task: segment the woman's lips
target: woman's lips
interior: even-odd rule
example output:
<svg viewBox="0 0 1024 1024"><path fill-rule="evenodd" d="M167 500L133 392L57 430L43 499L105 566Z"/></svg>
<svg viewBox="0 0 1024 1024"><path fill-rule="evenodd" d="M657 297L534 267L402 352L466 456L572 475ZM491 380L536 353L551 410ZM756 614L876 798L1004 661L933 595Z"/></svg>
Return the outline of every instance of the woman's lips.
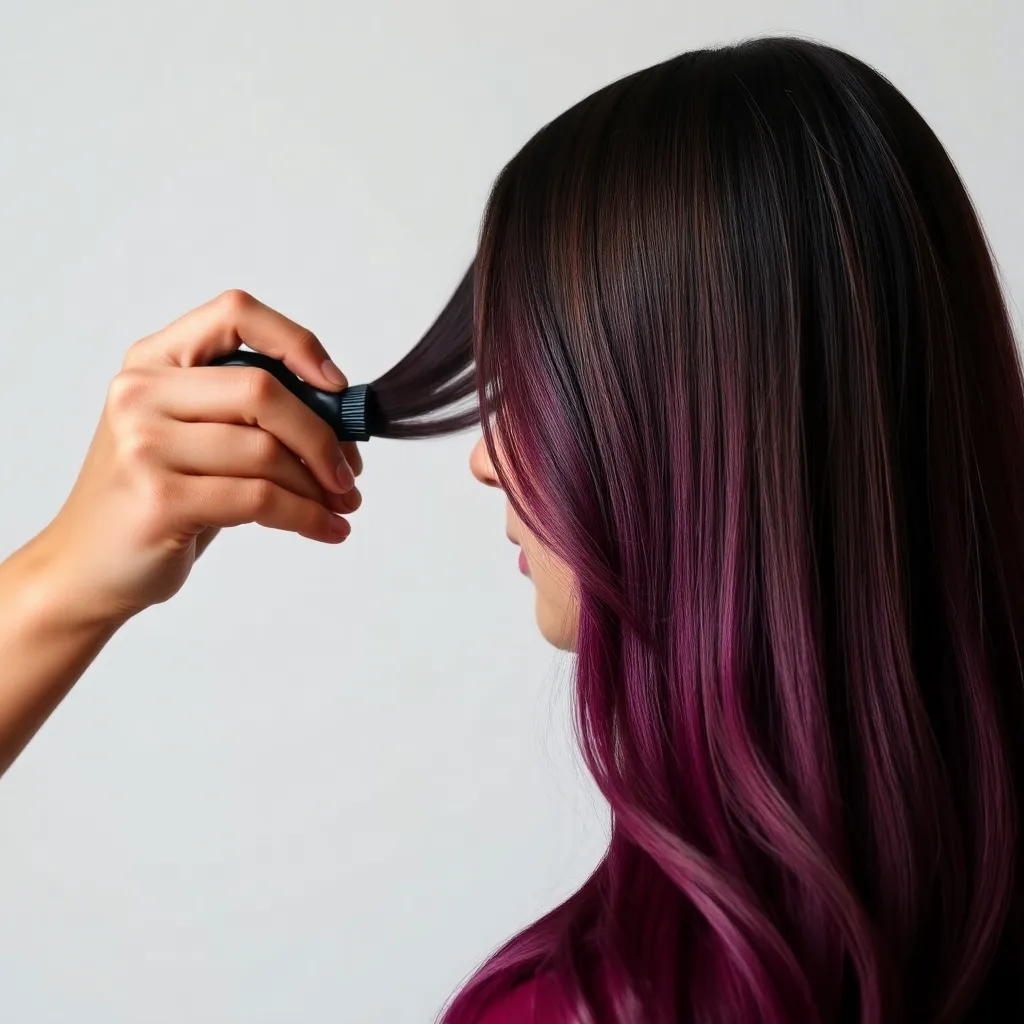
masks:
<svg viewBox="0 0 1024 1024"><path fill-rule="evenodd" d="M508 540L520 548L518 559L519 571L526 576L530 576L528 562L518 539L514 537L508 530L506 533Z"/></svg>

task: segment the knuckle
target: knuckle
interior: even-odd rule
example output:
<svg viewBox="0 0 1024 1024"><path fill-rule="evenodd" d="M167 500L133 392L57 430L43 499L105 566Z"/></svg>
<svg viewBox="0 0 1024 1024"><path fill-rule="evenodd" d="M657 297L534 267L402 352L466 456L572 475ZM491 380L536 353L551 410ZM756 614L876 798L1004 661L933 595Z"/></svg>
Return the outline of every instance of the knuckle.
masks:
<svg viewBox="0 0 1024 1024"><path fill-rule="evenodd" d="M251 308L256 301L251 294L242 289L232 288L221 293L215 301L227 314L238 314Z"/></svg>
<svg viewBox="0 0 1024 1024"><path fill-rule="evenodd" d="M319 355L321 346L319 341L315 334L307 328L302 328L295 342L297 348L308 353Z"/></svg>
<svg viewBox="0 0 1024 1024"><path fill-rule="evenodd" d="M158 449L158 439L156 433L139 422L134 422L119 433L117 443L118 450L121 460L126 463L131 465L148 464Z"/></svg>
<svg viewBox="0 0 1024 1024"><path fill-rule="evenodd" d="M253 436L252 441L254 457L259 465L269 466L277 462L280 456L282 446L275 436L264 430L256 430Z"/></svg>
<svg viewBox="0 0 1024 1024"><path fill-rule="evenodd" d="M270 481L263 479L255 479L247 482L244 503L248 514L255 519L267 514L273 508L276 498L276 489Z"/></svg>
<svg viewBox="0 0 1024 1024"><path fill-rule="evenodd" d="M144 338L136 341L127 347L122 363L122 370L128 370L141 362L148 350L149 346L149 338Z"/></svg>
<svg viewBox="0 0 1024 1024"><path fill-rule="evenodd" d="M273 375L261 367L246 367L245 372L246 390L249 400L258 407L264 406L272 400L277 393L280 385Z"/></svg>
<svg viewBox="0 0 1024 1024"><path fill-rule="evenodd" d="M144 397L148 386L147 376L136 370L122 370L111 381L108 387L106 403L109 409L121 413L135 409Z"/></svg>

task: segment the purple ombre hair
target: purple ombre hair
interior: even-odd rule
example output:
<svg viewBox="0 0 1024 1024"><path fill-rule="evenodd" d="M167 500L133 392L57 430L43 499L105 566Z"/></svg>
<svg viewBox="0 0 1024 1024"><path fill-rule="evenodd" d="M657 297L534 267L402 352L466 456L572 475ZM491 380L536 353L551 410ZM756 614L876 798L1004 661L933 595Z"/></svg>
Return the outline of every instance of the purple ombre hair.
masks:
<svg viewBox="0 0 1024 1024"><path fill-rule="evenodd" d="M546 998L514 1019L542 1024L773 1024L1010 1022L1024 1020L1024 947L1018 865L1024 714L1018 634L1024 631L1024 385L1012 331L985 236L960 179L938 139L904 97L881 75L848 54L803 40L772 38L684 54L603 87L542 128L499 174L489 202L470 281L455 298L473 330L445 336L450 368L475 361L485 441L519 516L575 573L580 611L575 692L581 753L612 809L608 853L578 893L496 951L443 1012L443 1024L481 1024L523 986L543 984Z"/></svg>

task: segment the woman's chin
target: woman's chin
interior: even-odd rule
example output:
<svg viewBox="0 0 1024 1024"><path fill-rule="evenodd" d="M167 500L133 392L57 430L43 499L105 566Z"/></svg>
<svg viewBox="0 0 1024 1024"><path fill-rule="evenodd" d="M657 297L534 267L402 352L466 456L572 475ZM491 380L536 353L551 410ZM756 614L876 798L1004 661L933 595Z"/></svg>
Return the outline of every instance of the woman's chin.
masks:
<svg viewBox="0 0 1024 1024"><path fill-rule="evenodd" d="M559 608L553 608L538 594L535 612L538 629L545 640L558 649L569 652L576 651L577 635L577 617L570 611Z"/></svg>

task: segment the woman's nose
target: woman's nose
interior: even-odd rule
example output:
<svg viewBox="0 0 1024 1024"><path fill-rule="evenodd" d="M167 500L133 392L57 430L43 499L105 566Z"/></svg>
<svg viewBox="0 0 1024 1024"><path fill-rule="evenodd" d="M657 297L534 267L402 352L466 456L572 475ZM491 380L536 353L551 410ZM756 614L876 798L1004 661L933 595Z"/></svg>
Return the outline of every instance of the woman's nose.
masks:
<svg viewBox="0 0 1024 1024"><path fill-rule="evenodd" d="M498 487L499 483L482 436L472 450L470 458L470 469L476 479L487 486Z"/></svg>

